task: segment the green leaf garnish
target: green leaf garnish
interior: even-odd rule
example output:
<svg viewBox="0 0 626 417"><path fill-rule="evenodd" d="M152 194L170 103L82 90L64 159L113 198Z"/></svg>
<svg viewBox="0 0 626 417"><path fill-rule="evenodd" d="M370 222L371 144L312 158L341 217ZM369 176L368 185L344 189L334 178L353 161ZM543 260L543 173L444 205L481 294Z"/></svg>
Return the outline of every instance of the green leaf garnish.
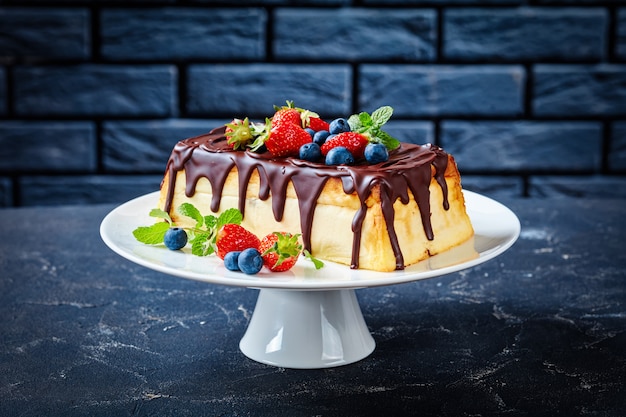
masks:
<svg viewBox="0 0 626 417"><path fill-rule="evenodd" d="M314 265L316 269L317 270L321 269L324 265L324 263L320 260L312 256L312 255L307 249L303 250L303 254L306 259L308 259L313 262Z"/></svg>
<svg viewBox="0 0 626 417"><path fill-rule="evenodd" d="M170 224L166 222L158 222L151 226L143 226L139 227L133 231L134 237L140 242L146 244L158 244L163 243L164 238L165 234L170 227Z"/></svg>
<svg viewBox="0 0 626 417"><path fill-rule="evenodd" d="M169 214L163 210L162 210L158 208L155 208L150 211L149 215L152 217L159 218L166 220L170 225L173 223L171 218Z"/></svg>
<svg viewBox="0 0 626 417"><path fill-rule="evenodd" d="M383 106L373 112L371 116L372 124L378 127L380 127L386 123L391 117L393 113L393 108L389 106Z"/></svg>
<svg viewBox="0 0 626 417"><path fill-rule="evenodd" d="M211 254L215 252L215 244L214 246L215 237L211 238L211 233L205 232L201 232L196 234L191 242L192 254L198 256L206 256Z"/></svg>
<svg viewBox="0 0 626 417"><path fill-rule="evenodd" d="M217 229L226 224L241 224L243 217L242 213L238 209L232 208L226 210L222 212L217 220Z"/></svg>
<svg viewBox="0 0 626 417"><path fill-rule="evenodd" d="M190 203L182 203L177 209L180 214L193 219L197 221L196 226L198 228L202 227L204 221L204 217L203 217L198 209Z"/></svg>
<svg viewBox="0 0 626 417"><path fill-rule="evenodd" d="M189 237L189 243L191 244L192 254L200 256L208 256L216 251L215 245L217 232L223 225L232 223L239 224L243 221L243 215L239 210L234 208L226 210L217 217L212 215L203 216L197 208L192 203L183 203L177 209L178 213L189 218L193 219L196 223L194 227L184 228ZM139 242L154 245L163 244L164 236L168 229L175 226L169 214L163 210L157 208L150 210L150 216L164 220L156 223L151 226L140 226L133 231L133 235Z"/></svg>
<svg viewBox="0 0 626 417"><path fill-rule="evenodd" d="M393 113L393 108L389 106L384 106L375 110L371 115L365 112L362 112L358 114L351 115L348 120L351 130L360 133L367 135L371 143L381 143L386 146L388 150L393 150L400 146L400 141L396 139L386 132L381 129L381 128L391 117Z"/></svg>

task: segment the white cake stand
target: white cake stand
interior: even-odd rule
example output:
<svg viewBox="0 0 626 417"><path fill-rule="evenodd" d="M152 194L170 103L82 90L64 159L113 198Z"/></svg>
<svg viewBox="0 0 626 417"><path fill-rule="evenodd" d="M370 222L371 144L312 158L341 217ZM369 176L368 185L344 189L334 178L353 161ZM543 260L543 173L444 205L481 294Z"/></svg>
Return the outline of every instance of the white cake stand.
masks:
<svg viewBox="0 0 626 417"><path fill-rule="evenodd" d="M346 266L326 262L322 269L316 270L310 261L301 259L291 271L280 273L263 272L252 276L226 270L221 260L214 256L200 257L192 255L189 248L173 252L162 246L152 246L138 243L131 233L136 227L153 224L155 220L147 214L157 206L158 192L151 193L132 200L114 209L103 219L100 229L101 236L106 245L123 257L142 266L174 276L211 283L260 289L257 303L246 331L240 342L240 349L248 357L259 362L280 367L313 369L340 366L358 361L368 356L375 349L375 343L366 325L354 289L404 283L441 276L475 266L491 259L506 251L519 238L520 222L513 212L498 202L475 193L464 191L468 213L475 230L475 239L461 246L400 271L385 273L362 270L352 270Z"/></svg>

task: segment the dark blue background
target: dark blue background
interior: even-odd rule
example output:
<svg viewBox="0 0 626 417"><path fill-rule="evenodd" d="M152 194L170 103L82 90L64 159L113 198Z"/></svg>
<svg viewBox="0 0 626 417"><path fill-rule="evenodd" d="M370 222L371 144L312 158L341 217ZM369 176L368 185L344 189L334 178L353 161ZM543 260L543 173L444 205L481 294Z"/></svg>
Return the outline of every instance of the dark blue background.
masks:
<svg viewBox="0 0 626 417"><path fill-rule="evenodd" d="M568 0L416 0L200 1L92 1L0 0L0 206L119 202L158 189L169 152L177 140L205 132L237 115L261 119L272 113L272 106L293 99L298 106L311 108L327 119L390 104L396 110L388 131L405 141L438 143L454 155L463 175L464 187L496 197L524 196L537 198L626 196L626 5L620 1Z"/></svg>

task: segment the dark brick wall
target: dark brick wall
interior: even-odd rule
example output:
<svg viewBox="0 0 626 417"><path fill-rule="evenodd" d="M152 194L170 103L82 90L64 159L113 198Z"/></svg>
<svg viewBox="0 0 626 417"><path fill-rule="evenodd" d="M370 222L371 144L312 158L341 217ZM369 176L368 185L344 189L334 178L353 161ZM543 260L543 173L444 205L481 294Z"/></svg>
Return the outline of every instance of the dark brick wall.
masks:
<svg viewBox="0 0 626 417"><path fill-rule="evenodd" d="M561 197L626 197L626 2L621 0L274 0L263 1L167 0L0 0L0 206L121 202L158 188L169 152L177 140L205 132L235 116L265 117L275 105L289 99L331 118L390 104L396 111L388 131L405 141L438 143L456 156L466 187L492 196Z"/></svg>

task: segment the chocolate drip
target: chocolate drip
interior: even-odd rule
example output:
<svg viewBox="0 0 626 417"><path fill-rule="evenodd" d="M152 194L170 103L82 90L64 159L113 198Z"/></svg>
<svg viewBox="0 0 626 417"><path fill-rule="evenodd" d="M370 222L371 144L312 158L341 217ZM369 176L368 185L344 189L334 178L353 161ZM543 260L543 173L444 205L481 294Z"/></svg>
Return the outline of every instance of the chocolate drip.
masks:
<svg viewBox="0 0 626 417"><path fill-rule="evenodd" d="M278 223L283 218L288 184L292 184L298 198L303 242L306 249L311 251L311 230L317 201L329 177L341 179L344 192L348 194L357 193L362 205L356 212L352 222L353 244L351 267L357 269L360 250L362 225L367 213L366 201L376 186L380 189L381 206L398 269L404 269L404 262L394 226L395 213L392 205L399 199L404 205L409 203L409 189L417 203L425 233L429 241L434 238L430 218L430 195L429 188L433 165L435 172L435 178L442 190L444 198L443 205L446 211L449 207L444 173L447 167L448 155L441 149L432 145L422 145L402 144L400 148L391 152L389 161L376 165L334 166L308 162L294 158L273 158L267 153L258 154L245 151L233 151L228 147L222 126L207 134L179 142L174 148L167 165L169 176L168 192L164 210L171 211L176 173L184 168L186 175L186 196L193 196L199 178L204 177L208 179L212 188L211 211L218 212L225 181L229 173L236 167L239 178L239 198L238 207L244 216L247 185L252 174L256 168L260 178L259 198L266 201L271 195L273 215Z"/></svg>

